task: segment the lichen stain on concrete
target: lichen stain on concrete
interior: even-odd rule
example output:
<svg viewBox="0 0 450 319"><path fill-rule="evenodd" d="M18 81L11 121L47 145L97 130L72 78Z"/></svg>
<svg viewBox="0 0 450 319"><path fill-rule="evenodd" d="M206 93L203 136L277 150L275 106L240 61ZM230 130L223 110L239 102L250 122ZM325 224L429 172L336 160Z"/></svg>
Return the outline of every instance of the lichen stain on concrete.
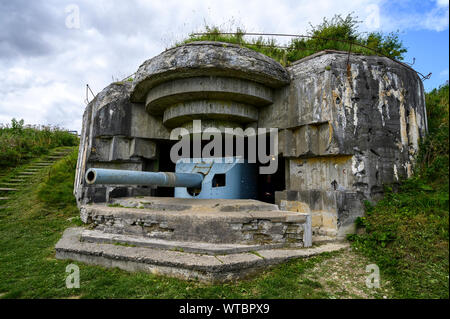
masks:
<svg viewBox="0 0 450 319"><path fill-rule="evenodd" d="M353 175L359 176L363 175L363 174L365 167L364 161L363 159L356 156L353 156L352 159L352 171Z"/></svg>
<svg viewBox="0 0 450 319"><path fill-rule="evenodd" d="M405 108L402 102L399 106L400 124L400 132L401 142L403 146L407 146L408 144L407 127L405 111Z"/></svg>
<svg viewBox="0 0 450 319"><path fill-rule="evenodd" d="M357 78L359 74L358 64L350 64L347 70L347 75L344 77L345 81L332 90L333 105L334 103L338 115L337 119L336 124L343 128L341 133L345 135L347 123L347 115L351 116L351 113L353 113L353 134L355 134L358 126L358 103L353 99L358 96L357 87L358 83Z"/></svg>
<svg viewBox="0 0 450 319"><path fill-rule="evenodd" d="M393 165L393 170L395 178L397 181L399 180L397 168L396 164Z"/></svg>
<svg viewBox="0 0 450 319"><path fill-rule="evenodd" d="M409 125L408 136L411 147L410 148L410 153L411 155L415 155L415 154L418 149L419 133L419 129L417 124L416 115L414 108L410 108L410 110L408 120Z"/></svg>

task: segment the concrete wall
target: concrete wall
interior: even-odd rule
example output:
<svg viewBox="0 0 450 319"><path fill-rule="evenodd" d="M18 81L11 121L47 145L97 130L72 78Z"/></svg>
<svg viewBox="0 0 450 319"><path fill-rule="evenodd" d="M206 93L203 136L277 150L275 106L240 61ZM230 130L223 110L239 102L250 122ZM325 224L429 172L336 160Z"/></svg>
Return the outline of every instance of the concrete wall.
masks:
<svg viewBox="0 0 450 319"><path fill-rule="evenodd" d="M288 70L291 76L290 90L263 111L267 114L279 114L287 111L288 119L281 121L279 116L264 115L265 121L259 125L277 125L285 130L282 134L281 152L289 159L289 178L286 192L277 195L279 199L304 200L319 214L323 215L322 222L317 218L313 224L317 233L343 235L351 230L356 217L362 215L361 201L376 199L381 193L383 184L396 182L411 175L420 139L424 137L427 130L426 113L422 82L412 69L384 57L356 55L333 51L319 53L294 63ZM331 220L324 216L334 215Z"/></svg>
<svg viewBox="0 0 450 319"><path fill-rule="evenodd" d="M84 172L90 167L102 167L141 170L155 170L159 158L158 147L160 141L169 139L170 129L179 126L191 129L193 119L201 119L204 126L262 127L279 129L279 151L285 160L286 190L276 193L277 203L298 211L298 207L307 207L313 216L313 229L317 235L342 236L351 231L356 217L363 214L363 200L376 200L382 193L382 184L396 182L411 175L420 140L427 132L427 122L422 82L411 68L383 57L357 55L334 51L324 51L301 60L286 68L264 55L235 45L206 42L198 42L168 50L142 64L137 72L133 83L115 83L104 89L87 107L83 117L83 125L75 186L75 193L79 203L105 201L119 194L130 196L140 193L151 193L151 189L108 187L86 187L83 183Z"/></svg>

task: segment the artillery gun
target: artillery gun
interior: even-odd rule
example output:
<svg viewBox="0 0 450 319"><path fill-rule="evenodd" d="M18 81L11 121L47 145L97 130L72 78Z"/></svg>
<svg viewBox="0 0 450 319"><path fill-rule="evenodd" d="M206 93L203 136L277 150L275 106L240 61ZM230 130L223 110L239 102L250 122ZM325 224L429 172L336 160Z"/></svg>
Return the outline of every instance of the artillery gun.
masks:
<svg viewBox="0 0 450 319"><path fill-rule="evenodd" d="M182 159L177 162L175 172L150 172L96 168L90 168L85 175L85 180L88 185L100 184L103 185L133 185L166 187L175 187L175 197L180 198L188 198L211 199L215 198L228 199L257 199L256 165L248 163L239 157L225 157L223 158L197 159Z"/></svg>

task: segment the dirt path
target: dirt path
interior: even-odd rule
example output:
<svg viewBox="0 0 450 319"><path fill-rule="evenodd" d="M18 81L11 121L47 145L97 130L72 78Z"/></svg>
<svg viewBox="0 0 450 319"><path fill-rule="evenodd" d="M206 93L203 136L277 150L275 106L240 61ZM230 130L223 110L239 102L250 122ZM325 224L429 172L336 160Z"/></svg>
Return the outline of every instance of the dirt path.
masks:
<svg viewBox="0 0 450 319"><path fill-rule="evenodd" d="M319 263L314 267L308 270L303 274L304 280L311 280L320 283L322 289L336 299L349 298L361 298L365 299L380 298L388 299L392 292L392 288L389 282L380 277L380 288L368 288L366 285L366 277L371 274L366 271L366 266L372 264L367 258L356 252L350 248L343 250L338 254Z"/></svg>

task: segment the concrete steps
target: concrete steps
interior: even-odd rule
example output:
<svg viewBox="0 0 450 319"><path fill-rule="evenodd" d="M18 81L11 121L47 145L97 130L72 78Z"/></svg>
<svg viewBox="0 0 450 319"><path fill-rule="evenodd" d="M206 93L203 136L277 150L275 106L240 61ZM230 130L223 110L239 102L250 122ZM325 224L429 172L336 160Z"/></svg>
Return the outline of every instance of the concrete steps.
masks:
<svg viewBox="0 0 450 319"><path fill-rule="evenodd" d="M312 238L312 242L315 244L321 244L328 243L332 243L337 241L336 236L329 236L317 235L313 235Z"/></svg>
<svg viewBox="0 0 450 319"><path fill-rule="evenodd" d="M274 265L296 258L306 258L326 252L337 251L348 247L348 243L330 243L310 248L284 249L261 249L257 251L213 255L143 247L133 247L108 243L98 243L82 241L81 239L86 230L82 228L69 228L64 233L62 237L55 246L55 258L60 259L68 259L94 265L121 269L129 271L142 271L185 279L192 279L204 282L227 282L245 278Z"/></svg>
<svg viewBox="0 0 450 319"><path fill-rule="evenodd" d="M256 251L264 249L281 248L285 246L281 244L251 245L233 244L215 244L200 242L172 241L160 239L137 236L118 234L111 234L93 230L84 230L81 234L81 241L92 243L115 244L160 249L196 253L211 255L220 255L245 252Z"/></svg>

